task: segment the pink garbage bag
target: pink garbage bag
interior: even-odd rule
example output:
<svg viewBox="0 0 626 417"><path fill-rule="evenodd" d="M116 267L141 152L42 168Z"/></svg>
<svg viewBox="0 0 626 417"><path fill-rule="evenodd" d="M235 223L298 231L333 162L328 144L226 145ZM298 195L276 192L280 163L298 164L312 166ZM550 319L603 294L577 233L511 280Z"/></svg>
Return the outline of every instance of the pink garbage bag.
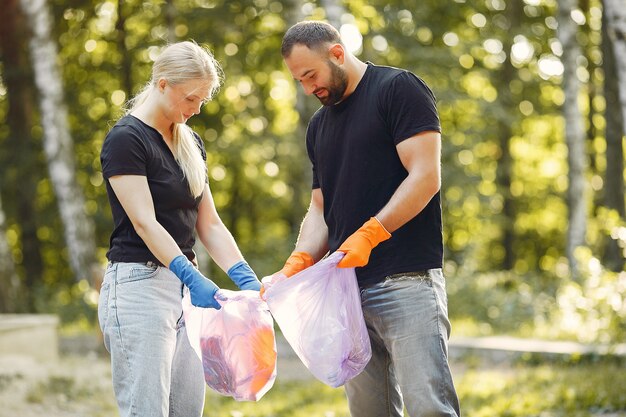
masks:
<svg viewBox="0 0 626 417"><path fill-rule="evenodd" d="M192 306L188 293L183 299L183 311L189 340L193 349L202 361L205 380L208 386L221 394L232 397L238 401L257 401L272 387L276 377L276 344L272 318L266 303L261 300L257 291L239 291L219 290L215 297L222 307L220 310Z"/></svg>
<svg viewBox="0 0 626 417"><path fill-rule="evenodd" d="M336 251L325 259L288 279L284 274L277 274L263 279L265 290L264 296L271 312L286 339L304 364L316 378L333 387L340 386L363 370L371 358L371 346L362 311L359 291L354 268L338 268L337 264L345 254Z"/></svg>

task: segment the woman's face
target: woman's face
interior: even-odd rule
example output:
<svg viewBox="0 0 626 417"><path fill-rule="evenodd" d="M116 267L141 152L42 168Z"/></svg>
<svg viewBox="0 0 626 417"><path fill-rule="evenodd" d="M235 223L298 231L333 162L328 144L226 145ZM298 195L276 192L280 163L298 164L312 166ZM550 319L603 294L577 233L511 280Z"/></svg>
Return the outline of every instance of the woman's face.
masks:
<svg viewBox="0 0 626 417"><path fill-rule="evenodd" d="M202 79L197 80L192 80L177 84L173 84L165 80L160 80L160 86L162 86L163 98L163 110L165 117L173 123L184 123L194 115L199 113L201 108L209 99L211 88L210 83Z"/></svg>

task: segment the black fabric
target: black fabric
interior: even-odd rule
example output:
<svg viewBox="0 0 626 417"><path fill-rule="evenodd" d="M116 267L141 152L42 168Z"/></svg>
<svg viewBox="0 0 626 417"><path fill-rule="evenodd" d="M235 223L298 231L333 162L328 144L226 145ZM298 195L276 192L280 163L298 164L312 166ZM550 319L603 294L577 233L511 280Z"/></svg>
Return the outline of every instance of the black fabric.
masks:
<svg viewBox="0 0 626 417"><path fill-rule="evenodd" d="M152 197L157 221L168 231L188 259L193 260L195 255L192 249L195 242L194 232L201 196L195 199L191 194L187 180L183 176L182 170L159 132L135 117L128 115L119 120L106 136L101 152L101 165L115 226L110 239L110 248L106 255L110 261L127 262L154 262L161 264L150 251L137 233L110 185L109 178L119 175L137 175L146 176ZM201 139L195 135L204 160L206 155Z"/></svg>
<svg viewBox="0 0 626 417"><path fill-rule="evenodd" d="M408 71L369 63L366 72L355 90L348 98L336 105L322 107L312 117L307 130L307 150L313 166L313 188L321 188L324 199L324 215L329 231L329 249L333 252L366 221L380 211L407 175L396 150L396 145L420 132L441 130L434 95L422 80ZM395 232L390 239L382 243L373 250L368 265L356 269L359 285L365 286L381 282L387 275L442 267L443 250L440 196L438 192L423 210L414 218Z"/></svg>

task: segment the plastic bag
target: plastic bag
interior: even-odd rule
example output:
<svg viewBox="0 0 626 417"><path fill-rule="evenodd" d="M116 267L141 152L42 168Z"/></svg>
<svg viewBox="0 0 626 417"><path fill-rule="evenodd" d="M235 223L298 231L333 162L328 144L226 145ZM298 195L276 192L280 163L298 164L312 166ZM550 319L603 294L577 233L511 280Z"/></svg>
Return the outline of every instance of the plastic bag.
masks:
<svg viewBox="0 0 626 417"><path fill-rule="evenodd" d="M276 344L272 318L265 302L261 300L257 291L239 291L219 290L215 297L222 307L220 310L192 306L188 292L183 299L183 311L189 340L193 349L202 361L205 380L208 386L223 395L230 396L239 401L257 401L272 387L276 377Z"/></svg>
<svg viewBox="0 0 626 417"><path fill-rule="evenodd" d="M371 346L361 307L360 293L357 282L354 268L338 268L337 264L345 254L336 251L325 259L288 279L282 274L264 278L265 296L269 308L285 337L301 360L316 378L333 387L340 386L363 370L371 358Z"/></svg>

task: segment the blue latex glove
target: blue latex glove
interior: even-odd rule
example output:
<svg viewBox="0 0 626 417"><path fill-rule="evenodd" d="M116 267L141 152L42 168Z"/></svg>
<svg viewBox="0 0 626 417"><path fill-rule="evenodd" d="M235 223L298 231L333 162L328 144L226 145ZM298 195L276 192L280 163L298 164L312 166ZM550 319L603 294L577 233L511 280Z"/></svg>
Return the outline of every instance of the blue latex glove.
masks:
<svg viewBox="0 0 626 417"><path fill-rule="evenodd" d="M234 283L242 290L250 290L259 291L261 287L261 284L256 275L250 267L246 262L242 260L233 265L227 272L227 274Z"/></svg>
<svg viewBox="0 0 626 417"><path fill-rule="evenodd" d="M208 307L220 310L221 306L214 298L215 294L219 289L212 281L202 275L187 258L185 255L179 255L171 261L169 268L190 290L191 303L195 306L200 307Z"/></svg>

